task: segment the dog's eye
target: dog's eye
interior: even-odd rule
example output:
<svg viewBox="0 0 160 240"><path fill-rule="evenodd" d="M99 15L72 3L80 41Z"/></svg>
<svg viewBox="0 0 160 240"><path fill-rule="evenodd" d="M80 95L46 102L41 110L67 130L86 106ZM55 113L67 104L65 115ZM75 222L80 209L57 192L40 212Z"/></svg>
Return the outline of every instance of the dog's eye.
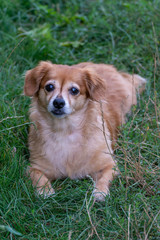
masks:
<svg viewBox="0 0 160 240"><path fill-rule="evenodd" d="M45 87L46 91L49 92L53 91L55 88L53 84L47 84Z"/></svg>
<svg viewBox="0 0 160 240"><path fill-rule="evenodd" d="M76 95L80 92L79 91L77 88L73 87L69 89L69 91L72 95Z"/></svg>

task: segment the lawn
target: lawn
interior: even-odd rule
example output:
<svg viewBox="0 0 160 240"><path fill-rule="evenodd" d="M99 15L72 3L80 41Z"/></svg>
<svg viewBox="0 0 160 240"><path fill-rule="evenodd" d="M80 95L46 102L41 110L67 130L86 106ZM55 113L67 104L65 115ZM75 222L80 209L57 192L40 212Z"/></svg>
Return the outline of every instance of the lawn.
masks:
<svg viewBox="0 0 160 240"><path fill-rule="evenodd" d="M70 240L81 239L154 240L160 239L160 187L159 183L160 137L160 61L159 57L160 41L160 0L135 0L131 1L113 0L95 0L90 1L84 0L27 0L0 0L0 7L0 149L0 239L18 239L37 240L45 239ZM114 64L118 69L141 75L147 79L146 91L138 99L138 106L134 107L126 125L122 127L115 154L121 174L114 180L110 190L110 196L107 196L104 203L94 203L92 194L93 182L91 178L72 181L68 179L52 182L56 192L55 197L44 199L36 196L30 181L25 174L28 163L29 155L27 144L27 136L30 123L28 115L30 99L23 95L24 74L26 70L35 67L40 60L49 60L54 63L67 64L73 64L85 61Z"/></svg>

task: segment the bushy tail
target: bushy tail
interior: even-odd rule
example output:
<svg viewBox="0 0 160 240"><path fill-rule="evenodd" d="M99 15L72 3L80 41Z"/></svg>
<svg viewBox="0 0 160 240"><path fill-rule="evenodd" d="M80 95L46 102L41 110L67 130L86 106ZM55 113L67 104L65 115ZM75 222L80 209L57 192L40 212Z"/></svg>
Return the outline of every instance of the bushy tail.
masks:
<svg viewBox="0 0 160 240"><path fill-rule="evenodd" d="M145 87L147 80L136 74L134 74L132 75L127 73L121 72L121 75L131 82L135 87L138 92L141 93L145 90Z"/></svg>
<svg viewBox="0 0 160 240"><path fill-rule="evenodd" d="M145 87L147 80L140 76L136 74L133 74L132 76L134 84L139 93L142 93L145 89Z"/></svg>

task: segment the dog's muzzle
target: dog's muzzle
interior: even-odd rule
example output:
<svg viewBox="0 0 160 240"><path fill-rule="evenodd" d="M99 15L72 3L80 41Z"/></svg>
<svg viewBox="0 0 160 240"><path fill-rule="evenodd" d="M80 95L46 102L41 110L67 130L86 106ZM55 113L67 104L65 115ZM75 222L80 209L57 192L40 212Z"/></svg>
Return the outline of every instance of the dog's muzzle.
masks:
<svg viewBox="0 0 160 240"><path fill-rule="evenodd" d="M64 108L65 104L65 102L63 98L56 98L53 102L53 110L51 112L56 116L61 116L65 114Z"/></svg>

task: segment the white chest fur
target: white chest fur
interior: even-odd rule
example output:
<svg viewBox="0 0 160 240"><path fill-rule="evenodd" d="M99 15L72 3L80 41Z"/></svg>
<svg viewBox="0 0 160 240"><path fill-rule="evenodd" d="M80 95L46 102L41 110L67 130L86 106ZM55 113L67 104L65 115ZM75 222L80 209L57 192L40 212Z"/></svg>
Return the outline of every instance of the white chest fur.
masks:
<svg viewBox="0 0 160 240"><path fill-rule="evenodd" d="M52 167L52 171L53 171L63 176L68 176L72 177L72 173L70 172L70 168L74 169L79 167L80 163L86 158L85 155L85 151L83 151L84 147L84 139L83 139L81 131L75 131L70 133L66 132L51 132L47 130L46 129L43 133L43 143L41 151L42 151L45 158L49 163L49 167L53 166Z"/></svg>

